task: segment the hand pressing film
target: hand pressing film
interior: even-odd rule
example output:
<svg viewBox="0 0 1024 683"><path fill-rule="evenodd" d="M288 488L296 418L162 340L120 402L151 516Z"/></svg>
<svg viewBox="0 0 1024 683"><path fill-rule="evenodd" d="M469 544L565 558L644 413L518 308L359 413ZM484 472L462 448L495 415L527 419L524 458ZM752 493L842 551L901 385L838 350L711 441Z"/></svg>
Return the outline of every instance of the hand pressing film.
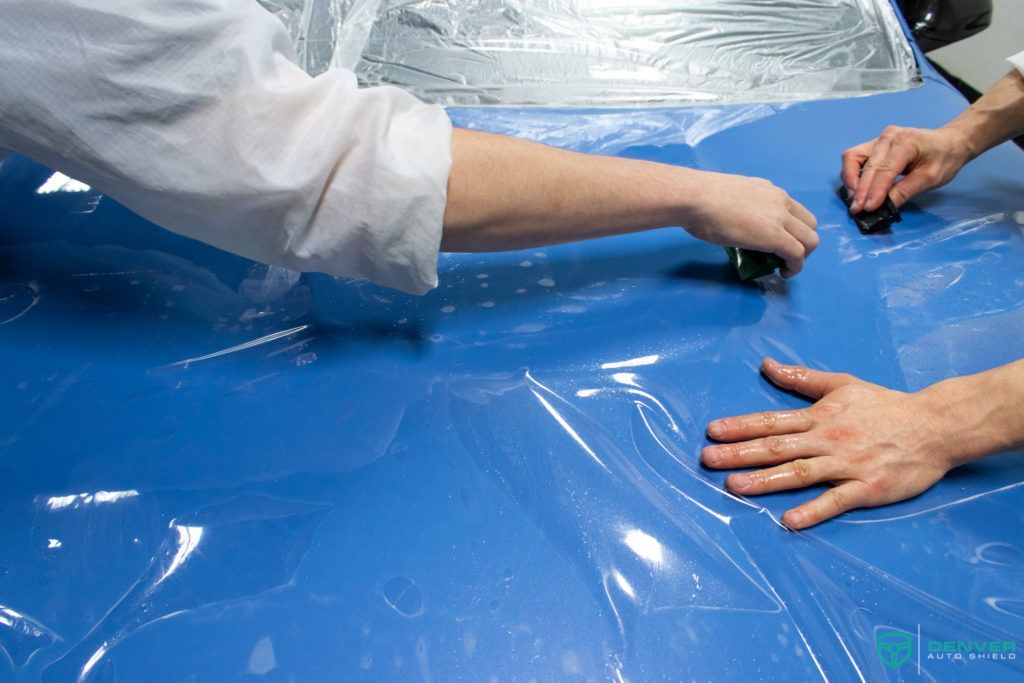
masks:
<svg viewBox="0 0 1024 683"><path fill-rule="evenodd" d="M725 481L729 490L744 497L801 488L817 484L831 484L833 488L784 514L781 521L792 530L808 528L855 508L879 506L911 498L927 490L959 463L950 453L949 443L938 424L939 416L922 394L907 394L863 381L850 375L818 371L799 366L786 366L766 358L761 368L765 376L780 388L795 391L818 402L805 409L759 413L713 420L707 427L708 436L721 444L704 447L701 458L705 466L716 469L759 468L752 472L730 474Z"/></svg>
<svg viewBox="0 0 1024 683"><path fill-rule="evenodd" d="M838 195L847 206L850 214L862 234L874 234L888 230L893 223L901 222L902 218L891 199L887 197L881 206L872 211L865 209L856 213L852 210L853 196L845 186L839 186Z"/></svg>

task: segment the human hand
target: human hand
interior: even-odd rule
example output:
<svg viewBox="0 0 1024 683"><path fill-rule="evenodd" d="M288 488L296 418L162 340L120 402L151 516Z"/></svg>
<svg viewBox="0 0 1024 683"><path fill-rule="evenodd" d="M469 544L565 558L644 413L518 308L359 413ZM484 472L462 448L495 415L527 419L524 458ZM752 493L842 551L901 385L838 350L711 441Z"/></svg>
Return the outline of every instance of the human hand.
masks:
<svg viewBox="0 0 1024 683"><path fill-rule="evenodd" d="M942 186L951 181L972 157L969 141L957 129L943 128L934 130L888 126L880 137L848 149L843 153L841 179L853 197L849 210L853 213L876 210L883 204L887 195L898 208L920 192ZM900 174L905 176L901 181L895 181Z"/></svg>
<svg viewBox="0 0 1024 683"><path fill-rule="evenodd" d="M781 189L764 179L709 172L698 172L698 185L688 192L695 199L686 220L687 231L696 237L715 244L738 247L776 254L785 261L785 267L780 270L783 277L791 277L801 271L805 261L819 244L816 219L807 209Z"/></svg>
<svg viewBox="0 0 1024 683"><path fill-rule="evenodd" d="M753 472L728 475L726 486L740 495L755 495L829 483L834 486L814 499L785 512L781 521L792 530L804 529L855 508L879 506L911 498L930 488L961 460L952 439L948 438L941 412L926 393L909 394L888 389L845 374L823 372L799 366L786 366L766 358L761 370L776 385L817 400L816 404L804 409L768 412L714 420L707 427L709 437L723 444L704 447L701 458L706 467L721 469L773 466Z"/></svg>

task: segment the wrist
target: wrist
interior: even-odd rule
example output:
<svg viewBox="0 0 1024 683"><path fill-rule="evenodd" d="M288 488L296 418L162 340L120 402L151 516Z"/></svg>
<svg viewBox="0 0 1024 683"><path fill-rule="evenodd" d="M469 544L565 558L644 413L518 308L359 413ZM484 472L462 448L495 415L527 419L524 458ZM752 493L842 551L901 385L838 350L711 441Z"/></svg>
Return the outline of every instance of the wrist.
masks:
<svg viewBox="0 0 1024 683"><path fill-rule="evenodd" d="M951 122L937 131L942 135L946 142L945 147L953 158L957 160L960 167L971 161L985 151L982 147L982 138L971 124L958 119Z"/></svg>
<svg viewBox="0 0 1024 683"><path fill-rule="evenodd" d="M981 458L1004 449L1005 436L1000 428L999 419L993 419L997 412L998 397L979 374L943 380L916 393L921 413L927 416L927 422L933 438L936 456L944 461L950 469Z"/></svg>
<svg viewBox="0 0 1024 683"><path fill-rule="evenodd" d="M700 189L706 172L684 167L673 167L668 170L670 176L666 185L666 203L675 218L678 225L688 230L694 227L699 221L701 198L707 194Z"/></svg>

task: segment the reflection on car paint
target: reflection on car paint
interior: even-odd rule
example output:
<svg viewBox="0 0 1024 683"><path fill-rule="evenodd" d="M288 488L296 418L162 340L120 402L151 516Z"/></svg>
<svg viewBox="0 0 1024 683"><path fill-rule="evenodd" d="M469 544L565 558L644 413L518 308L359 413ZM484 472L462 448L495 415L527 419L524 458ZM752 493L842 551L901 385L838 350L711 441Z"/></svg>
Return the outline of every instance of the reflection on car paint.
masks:
<svg viewBox="0 0 1024 683"><path fill-rule="evenodd" d="M823 242L800 277L747 288L736 283L721 250L671 230L511 254L441 256L441 287L420 299L351 281L261 266L157 229L106 199L91 214L77 211L83 192L35 192L53 173L15 155L0 170L0 329L6 361L0 372L0 678L16 680L230 680L246 675L345 680L653 680L746 678L874 680L896 675L876 655L876 637L892 631L945 640L1012 640L1021 633L1024 456L1012 453L962 468L919 498L878 509L857 510L807 532L790 533L779 524L780 513L821 489L746 499L724 490L724 474L700 467L706 420L726 414L805 405L757 377L762 356L852 373L904 390L1021 357L1024 238L1014 217L1024 206L1012 182L1021 154L1005 147L980 160L949 188L909 208L890 235L861 237L833 192L839 150L884 125L876 102L853 100L798 105L626 112L525 112L520 118L526 134L580 148L769 177L818 214ZM961 103L939 85L891 96L891 106L930 106L944 115ZM457 124L509 132L517 119L505 110L452 111ZM1008 681L1021 676L1021 661L967 661L970 675ZM774 139L829 127L778 162ZM925 681L961 675L954 663L923 660Z"/></svg>

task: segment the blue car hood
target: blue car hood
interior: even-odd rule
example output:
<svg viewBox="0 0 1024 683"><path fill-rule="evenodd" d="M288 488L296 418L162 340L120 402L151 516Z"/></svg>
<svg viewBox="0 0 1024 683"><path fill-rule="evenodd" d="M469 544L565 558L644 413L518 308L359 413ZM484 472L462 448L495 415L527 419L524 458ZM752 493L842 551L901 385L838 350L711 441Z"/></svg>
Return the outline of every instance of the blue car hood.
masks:
<svg viewBox="0 0 1024 683"><path fill-rule="evenodd" d="M440 288L419 299L354 281L269 269L161 230L91 191L38 193L53 172L17 155L0 166L0 553L0 678L7 680L224 680L263 674L282 680L878 680L903 676L1019 680L1024 667L1015 657L939 658L934 643L1019 643L1024 616L1024 454L1006 454L958 469L928 492L905 503L851 512L805 532L789 533L779 523L781 512L820 493L820 488L747 499L725 492L723 474L699 466L709 418L807 404L768 385L756 370L763 356L841 372L907 391L1024 356L1023 154L1007 144L968 165L954 182L913 202L890 234L862 236L836 196L840 152L893 124L934 127L963 110L964 100L925 66L923 86L895 94L794 104L616 111L451 109L457 125L507 132L579 149L770 178L818 215L822 244L799 277L754 288L737 283L722 249L672 229L524 252L441 256Z"/></svg>

